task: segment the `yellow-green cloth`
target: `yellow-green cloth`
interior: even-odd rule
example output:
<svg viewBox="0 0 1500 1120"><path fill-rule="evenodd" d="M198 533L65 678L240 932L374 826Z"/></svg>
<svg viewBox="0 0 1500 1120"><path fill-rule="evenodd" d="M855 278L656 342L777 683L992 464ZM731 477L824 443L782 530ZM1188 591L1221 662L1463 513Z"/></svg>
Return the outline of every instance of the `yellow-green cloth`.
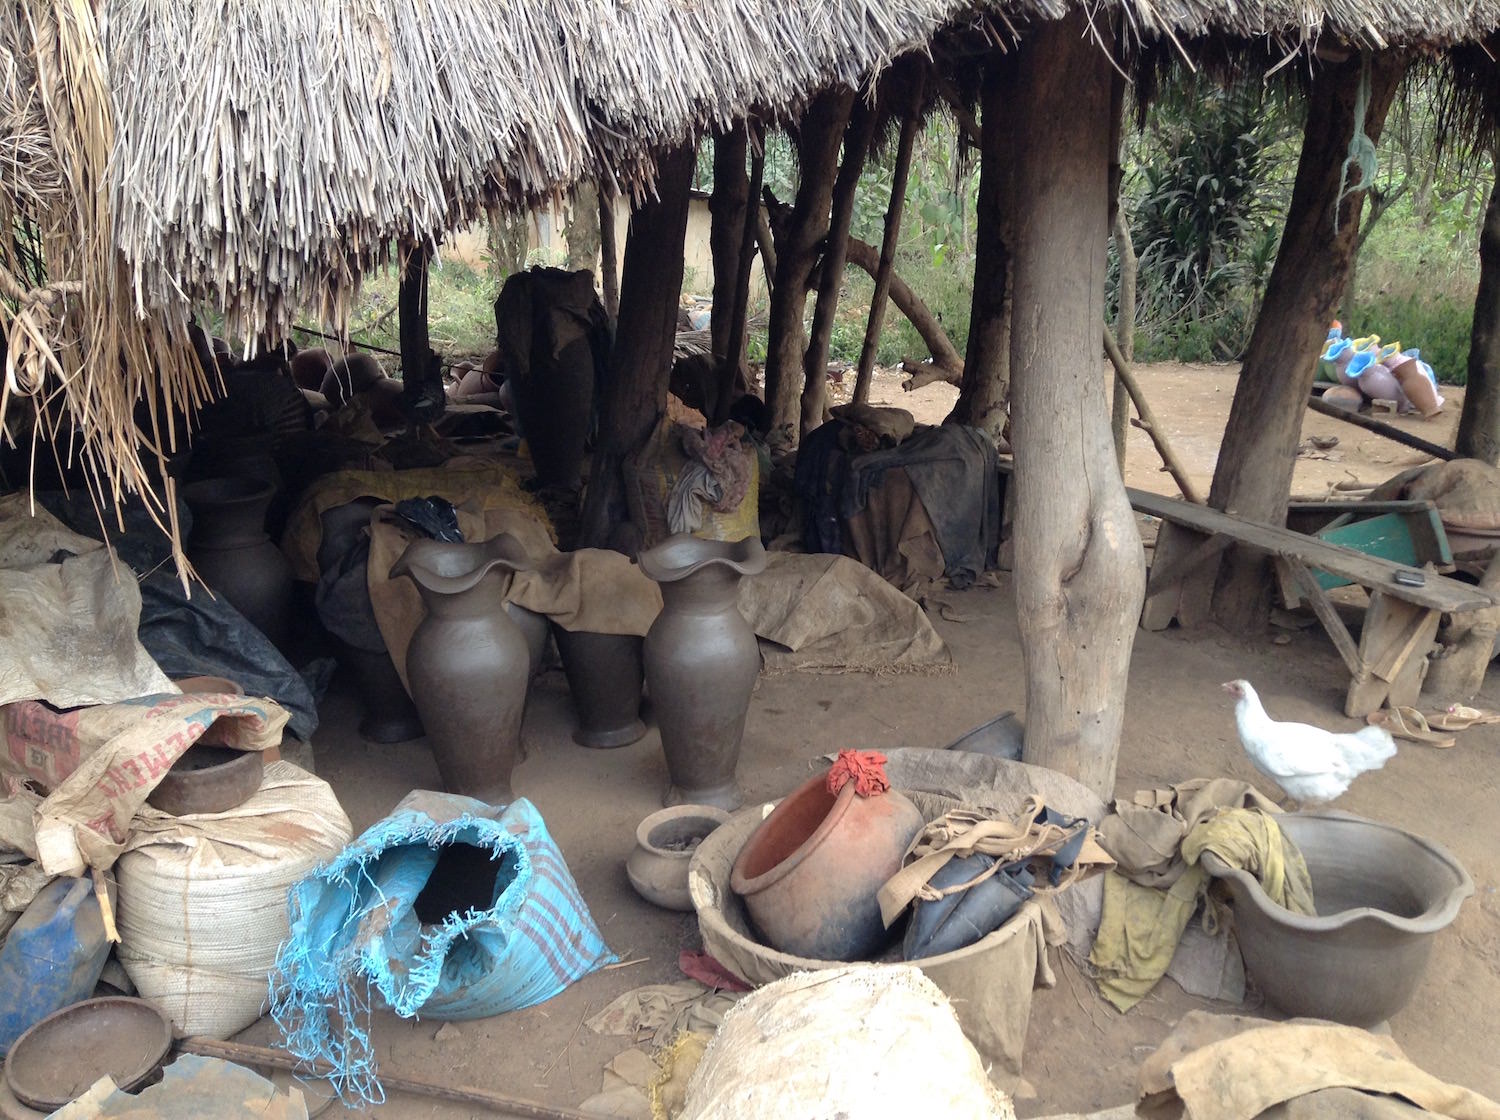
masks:
<svg viewBox="0 0 1500 1120"><path fill-rule="evenodd" d="M1227 809L1194 826L1181 841L1181 856L1187 867L1167 889L1144 886L1113 869L1106 873L1101 923L1090 960L1098 971L1100 990L1111 1003L1124 1012L1141 1000L1165 973L1190 918L1206 894L1210 877L1198 861L1203 851L1211 851L1228 864L1255 875L1271 900L1288 909L1305 915L1314 913L1310 878L1302 856L1271 815L1256 809Z"/></svg>

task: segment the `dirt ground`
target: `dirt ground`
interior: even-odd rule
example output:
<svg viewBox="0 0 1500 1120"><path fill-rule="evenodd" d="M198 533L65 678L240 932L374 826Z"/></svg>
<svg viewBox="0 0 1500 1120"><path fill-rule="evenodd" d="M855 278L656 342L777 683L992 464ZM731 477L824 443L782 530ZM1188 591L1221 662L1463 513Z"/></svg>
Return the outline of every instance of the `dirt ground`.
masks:
<svg viewBox="0 0 1500 1120"><path fill-rule="evenodd" d="M695 942L695 920L654 909L634 896L623 873L637 821L658 807L666 775L656 732L624 750L592 752L573 745L568 693L561 673L553 670L535 685L524 728L530 757L515 772L516 789L539 806L608 941L627 966L594 974L543 1006L458 1026L457 1038L433 1039L441 1024L378 1016L373 1036L384 1071L478 1087L571 1108L599 1089L602 1067L631 1040L594 1035L582 1022L628 988L678 979L677 950ZM1451 751L1407 743L1383 770L1361 777L1337 807L1412 829L1449 847L1464 862L1478 886L1454 925L1438 937L1426 980L1390 1029L1412 1059L1433 1074L1500 1099L1495 1039L1500 1031L1500 859L1500 726L1465 731ZM944 594L957 621L932 617L955 657L952 674L891 677L792 675L763 678L752 701L739 773L751 799L774 799L810 774L817 756L840 747L940 746L1004 709L1024 709L1024 688L1010 582L1002 575L1001 588ZM1347 672L1320 629L1291 633L1289 645L1273 645L1271 635L1136 633L1117 793L1204 776L1257 779L1238 743L1222 681L1243 675L1256 685L1274 717L1350 729L1341 712ZM1022 1117L1113 1106L1133 1100L1135 1069L1187 1009L1206 1005L1167 982L1125 1016L1105 1004L1076 966L1064 962L1056 989L1036 992L1024 1065L1037 1096L1017 1103ZM355 700L337 688L324 705L316 746L318 769L335 787L359 830L381 817L413 786L436 786L437 772L423 743L381 747L357 739ZM1196 479L1206 488L1236 380L1233 368L1170 366L1143 370L1145 389ZM1376 482L1406 464L1406 451L1349 426L1311 414L1305 433L1338 434L1341 458L1298 462L1297 491L1312 494L1349 475ZM911 408L924 420L940 419L953 395L941 385L902 395L897 373L878 381L876 397ZM1130 445L1130 482L1171 493L1143 433L1135 431ZM444 1118L486 1114L395 1095L375 1113L383 1117ZM1457 402L1437 422L1402 421L1439 442L1450 436ZM1500 709L1500 679L1493 675L1478 703ZM275 1030L264 1020L244 1036L253 1042L273 1039Z"/></svg>

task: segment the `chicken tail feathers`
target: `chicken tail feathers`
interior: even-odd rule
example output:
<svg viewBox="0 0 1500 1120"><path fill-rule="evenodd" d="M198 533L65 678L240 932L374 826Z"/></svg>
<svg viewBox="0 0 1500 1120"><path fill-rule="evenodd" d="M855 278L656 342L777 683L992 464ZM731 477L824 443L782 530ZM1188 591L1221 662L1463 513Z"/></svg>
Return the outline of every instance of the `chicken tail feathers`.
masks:
<svg viewBox="0 0 1500 1120"><path fill-rule="evenodd" d="M1395 756L1397 749L1394 739L1388 731L1378 726L1366 726L1351 735L1368 749L1358 761L1362 770L1381 768L1387 760Z"/></svg>

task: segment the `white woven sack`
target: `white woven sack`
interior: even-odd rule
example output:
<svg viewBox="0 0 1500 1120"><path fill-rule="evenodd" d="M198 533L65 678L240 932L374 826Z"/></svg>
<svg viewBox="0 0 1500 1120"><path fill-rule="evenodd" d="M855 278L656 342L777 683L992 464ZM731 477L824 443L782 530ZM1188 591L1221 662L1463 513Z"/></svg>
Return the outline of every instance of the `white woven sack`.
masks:
<svg viewBox="0 0 1500 1120"><path fill-rule="evenodd" d="M248 802L226 813L173 817L147 808L137 817L130 845L115 866L119 892L117 920L121 941L117 954L140 994L155 1003L183 1033L225 1038L244 1029L261 1015L277 950L288 935L287 892L292 885L344 847L353 836L350 822L327 783L284 761L268 764L261 788Z"/></svg>
<svg viewBox="0 0 1500 1120"><path fill-rule="evenodd" d="M893 1117L961 1117L965 1120L1016 1120L1010 1101L991 1084L976 1051L963 1034L946 995L915 966L870 964L793 974L745 996L727 1014L690 1080L680 1120L820 1120L835 1116L855 1120L888 1120Z"/></svg>

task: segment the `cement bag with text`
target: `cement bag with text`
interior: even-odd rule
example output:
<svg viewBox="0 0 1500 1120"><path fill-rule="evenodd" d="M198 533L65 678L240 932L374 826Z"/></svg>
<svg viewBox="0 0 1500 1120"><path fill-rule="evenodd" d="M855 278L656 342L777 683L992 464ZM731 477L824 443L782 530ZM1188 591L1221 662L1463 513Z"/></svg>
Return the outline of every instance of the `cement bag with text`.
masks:
<svg viewBox="0 0 1500 1120"><path fill-rule="evenodd" d="M327 783L286 762L268 763L260 790L242 805L223 813L174 817L146 806L139 812L128 850L117 860L119 957L140 994L154 1003L185 1033L225 1038L245 1028L261 1015L277 951L290 932L286 896L291 886L344 847L352 835L351 824Z"/></svg>
<svg viewBox="0 0 1500 1120"><path fill-rule="evenodd" d="M343 1097L378 1103L382 1098L367 1032L371 992L400 1017L479 1019L542 1002L614 958L595 925L558 848L533 804L522 798L501 809L461 795L415 791L329 863L297 885L291 893L292 931L278 958L272 1012L285 1037L284 1046L303 1061L326 1060L335 1066L331 1079Z"/></svg>

